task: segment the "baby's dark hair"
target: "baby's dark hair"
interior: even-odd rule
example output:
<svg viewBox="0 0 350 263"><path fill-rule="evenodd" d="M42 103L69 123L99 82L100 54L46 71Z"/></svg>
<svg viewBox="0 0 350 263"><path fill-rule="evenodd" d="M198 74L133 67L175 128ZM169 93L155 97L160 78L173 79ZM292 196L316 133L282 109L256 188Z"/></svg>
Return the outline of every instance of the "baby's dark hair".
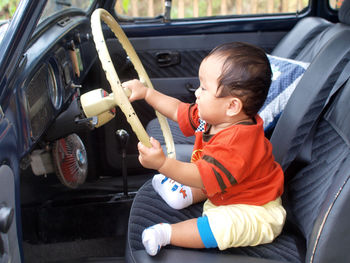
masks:
<svg viewBox="0 0 350 263"><path fill-rule="evenodd" d="M254 117L263 105L266 99L271 82L272 77L272 73L269 61L264 51L260 48L247 43L238 42L224 44L217 47L212 50L207 57L215 55L224 58L224 62L222 68L222 72L218 80L217 97L235 96L242 100L243 106L243 111L250 117Z"/></svg>

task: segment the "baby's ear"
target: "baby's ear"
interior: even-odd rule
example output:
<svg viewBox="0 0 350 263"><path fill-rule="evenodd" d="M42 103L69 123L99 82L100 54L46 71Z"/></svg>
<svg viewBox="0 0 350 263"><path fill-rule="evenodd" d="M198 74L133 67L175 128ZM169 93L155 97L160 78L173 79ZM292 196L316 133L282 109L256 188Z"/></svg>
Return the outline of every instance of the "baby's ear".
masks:
<svg viewBox="0 0 350 263"><path fill-rule="evenodd" d="M238 98L231 98L230 101L229 105L226 111L227 116L231 117L235 116L241 112L243 107L243 105L242 101Z"/></svg>

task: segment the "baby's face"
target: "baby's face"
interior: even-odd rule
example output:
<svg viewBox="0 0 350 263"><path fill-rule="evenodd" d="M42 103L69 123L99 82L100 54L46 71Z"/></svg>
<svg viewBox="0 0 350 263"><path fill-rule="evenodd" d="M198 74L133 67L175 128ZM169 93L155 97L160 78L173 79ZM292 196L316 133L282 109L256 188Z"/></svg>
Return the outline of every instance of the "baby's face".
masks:
<svg viewBox="0 0 350 263"><path fill-rule="evenodd" d="M216 96L218 85L218 80L221 74L223 63L223 59L214 55L210 56L203 60L200 66L199 73L200 87L197 89L195 94L197 99L196 102L198 104L199 114L200 118L204 120L208 123L214 125L222 122L224 117L226 116L227 98L217 98Z"/></svg>

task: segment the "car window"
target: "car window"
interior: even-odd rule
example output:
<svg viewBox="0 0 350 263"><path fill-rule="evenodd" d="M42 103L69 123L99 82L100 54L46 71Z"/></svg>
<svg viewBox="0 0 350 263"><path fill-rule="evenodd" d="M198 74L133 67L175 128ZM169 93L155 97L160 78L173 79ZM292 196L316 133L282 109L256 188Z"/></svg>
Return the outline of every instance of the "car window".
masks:
<svg viewBox="0 0 350 263"><path fill-rule="evenodd" d="M84 11L85 12L89 10L96 0L48 0L42 13L39 21L38 26L50 18L61 12L71 9ZM18 5L20 4L20 0L1 0L0 3L0 43L4 36Z"/></svg>
<svg viewBox="0 0 350 263"><path fill-rule="evenodd" d="M62 12L69 9L78 9L84 11L88 11L90 7L96 1L92 0L48 0L46 4L45 8L40 18L39 23L39 24L42 22L58 13Z"/></svg>
<svg viewBox="0 0 350 263"><path fill-rule="evenodd" d="M309 0L211 0L175 0L171 1L157 0L121 0L116 1L115 10L117 14L126 17L134 18L137 17L154 17L165 13L165 6L171 5L170 19L184 19L209 17L220 16L245 15L273 14L290 13L301 13L309 4Z"/></svg>
<svg viewBox="0 0 350 263"><path fill-rule="evenodd" d="M21 0L3 0L1 1L0 2L0 42L1 42L6 31L8 27L10 21L20 1Z"/></svg>
<svg viewBox="0 0 350 263"><path fill-rule="evenodd" d="M7 20L11 19L20 1L21 0L4 0L0 1L0 23L5 20Z"/></svg>
<svg viewBox="0 0 350 263"><path fill-rule="evenodd" d="M42 21L54 14L66 9L73 8L81 9L87 11L95 0L48 0L45 7L40 20ZM14 14L15 11L21 0L2 0L0 3L0 24L7 20L10 20Z"/></svg>
<svg viewBox="0 0 350 263"><path fill-rule="evenodd" d="M329 5L332 9L337 10L339 9L342 4L344 0L329 0Z"/></svg>

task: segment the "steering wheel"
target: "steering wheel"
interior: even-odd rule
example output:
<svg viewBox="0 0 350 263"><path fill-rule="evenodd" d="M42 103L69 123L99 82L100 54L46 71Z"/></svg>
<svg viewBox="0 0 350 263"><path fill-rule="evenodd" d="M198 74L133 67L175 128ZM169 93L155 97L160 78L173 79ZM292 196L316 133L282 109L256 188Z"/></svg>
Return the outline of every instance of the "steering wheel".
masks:
<svg viewBox="0 0 350 263"><path fill-rule="evenodd" d="M121 109L136 135L139 140L147 147L152 147L147 133L136 114L126 94L128 91L123 88L114 67L106 45L101 26L101 19L110 28L117 38L126 52L134 67L138 74L139 80L146 86L153 89L153 86L137 54L124 32L114 18L105 10L100 8L94 11L91 17L91 23L92 33L98 55L113 92L115 102ZM163 134L165 140L168 157L175 158L175 148L173 138L167 121L165 117L156 111L156 115L159 121Z"/></svg>

